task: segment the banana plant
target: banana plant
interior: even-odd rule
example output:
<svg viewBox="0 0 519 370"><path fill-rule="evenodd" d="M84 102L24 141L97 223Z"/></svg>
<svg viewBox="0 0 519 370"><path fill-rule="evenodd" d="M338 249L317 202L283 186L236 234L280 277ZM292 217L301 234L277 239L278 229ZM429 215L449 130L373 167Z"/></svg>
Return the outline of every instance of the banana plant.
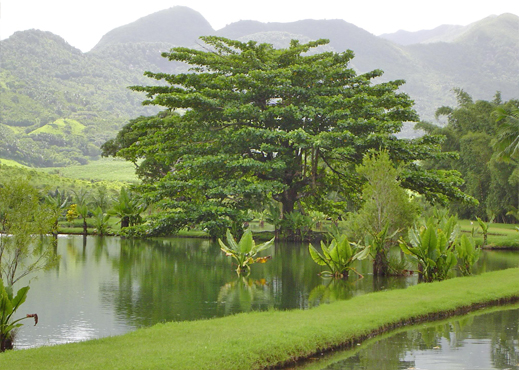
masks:
<svg viewBox="0 0 519 370"><path fill-rule="evenodd" d="M316 248L310 243L309 246L309 251L312 258L316 263L322 266L327 266L329 270L321 272L321 276L331 276L335 278L339 278L348 277L349 271L356 273L359 277L363 277L352 265L354 261L365 259L369 254L369 247L361 248L354 244L350 243L345 235L342 235L339 239L333 238L331 242L328 246L321 240L321 247L322 253L318 252ZM358 248L360 251L356 252Z"/></svg>
<svg viewBox="0 0 519 370"><path fill-rule="evenodd" d="M462 275L470 275L472 267L480 258L481 248L476 248L475 243L473 239L468 237L467 235L463 234L460 240L455 249L458 260L458 267Z"/></svg>
<svg viewBox="0 0 519 370"><path fill-rule="evenodd" d="M493 221L493 217L488 224L484 222L481 218L477 217L477 221L482 231L483 236L483 240L482 244L484 247L487 243L488 235L489 224Z"/></svg>
<svg viewBox="0 0 519 370"><path fill-rule="evenodd" d="M93 219L95 226L95 231L97 235L101 236L106 235L110 228L109 221L112 215L106 214L102 210L99 206L94 210L92 212L94 216Z"/></svg>
<svg viewBox="0 0 519 370"><path fill-rule="evenodd" d="M267 242L259 244L256 244L252 236L252 232L249 228L243 235L239 242L236 241L230 231L227 230L226 235L227 245L220 239L218 239L221 249L226 255L234 258L237 264L236 272L240 275L245 273L246 274L250 272L250 265L254 263L264 263L271 257L260 257L255 259L256 254L270 247L274 242L275 238L273 238Z"/></svg>
<svg viewBox="0 0 519 370"><path fill-rule="evenodd" d="M38 319L36 314L27 315L19 319L13 320L12 317L20 306L25 302L29 288L29 286L24 287L19 289L16 295L13 298L13 291L11 286L4 287L2 280L0 278L0 352L4 352L5 350L13 348L13 331L22 325L20 321L30 318L34 318L36 326Z"/></svg>
<svg viewBox="0 0 519 370"><path fill-rule="evenodd" d="M453 224L455 218L451 218L451 221L448 221L443 224L444 229L440 228L432 219L428 221L427 225L420 228L414 227L409 229L408 235L410 244L402 240L400 242L400 248L404 253L413 257L418 261L419 269L419 273L426 282L445 279L452 268L456 266L457 261L454 253L454 249L457 238L459 227Z"/></svg>

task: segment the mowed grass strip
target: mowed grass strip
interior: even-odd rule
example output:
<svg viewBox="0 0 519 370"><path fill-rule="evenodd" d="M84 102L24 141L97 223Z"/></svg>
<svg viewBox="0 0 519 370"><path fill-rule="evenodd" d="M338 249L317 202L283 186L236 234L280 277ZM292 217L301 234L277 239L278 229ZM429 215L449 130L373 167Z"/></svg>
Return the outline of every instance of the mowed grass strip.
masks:
<svg viewBox="0 0 519 370"><path fill-rule="evenodd" d="M470 277L457 278L435 283L421 284L405 289L373 293L307 310L275 311L246 313L217 319L160 324L120 336L63 345L0 353L0 368L5 369L211 369L261 369L286 363L309 356L322 350L348 344L354 345L359 341L377 333L405 324L429 319L446 317L480 305L488 305L513 301L519 299L519 269L508 269Z"/></svg>

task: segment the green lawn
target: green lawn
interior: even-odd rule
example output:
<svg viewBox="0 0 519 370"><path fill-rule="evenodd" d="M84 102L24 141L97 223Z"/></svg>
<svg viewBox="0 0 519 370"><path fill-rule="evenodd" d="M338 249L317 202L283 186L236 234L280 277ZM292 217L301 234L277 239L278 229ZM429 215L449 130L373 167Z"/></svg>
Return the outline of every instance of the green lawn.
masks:
<svg viewBox="0 0 519 370"><path fill-rule="evenodd" d="M488 239L486 247L491 248L519 249L519 231L515 228L519 225L511 224L493 223L489 225L488 235ZM477 221L461 220L460 224L463 232L472 233L473 228L476 231L475 238L479 245L483 243L483 237Z"/></svg>
<svg viewBox="0 0 519 370"><path fill-rule="evenodd" d="M174 322L156 325L150 328L142 329L121 336L55 346L8 352L0 354L0 368L13 370L24 369L200 369L261 369L291 362L340 345L354 345L376 333L381 333L401 326L462 313L481 306L516 301L519 297L519 269L508 269L475 276L452 279L441 282L422 284L405 289L386 291L368 294L306 310L254 312L214 319L189 322Z"/></svg>

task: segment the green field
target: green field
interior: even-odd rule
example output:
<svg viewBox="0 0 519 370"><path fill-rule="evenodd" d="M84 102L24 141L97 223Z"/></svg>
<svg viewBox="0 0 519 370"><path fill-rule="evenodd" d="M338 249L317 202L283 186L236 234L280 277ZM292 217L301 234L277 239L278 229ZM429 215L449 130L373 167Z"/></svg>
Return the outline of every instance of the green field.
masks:
<svg viewBox="0 0 519 370"><path fill-rule="evenodd" d="M48 169L34 168L29 168L21 166L9 165L0 163L0 183L13 179L20 178L25 178L29 180L30 184L45 192L57 189L64 190L67 192L75 191L82 189L89 191L99 187L107 189L110 193L117 194L122 186L128 185L129 181L117 180L112 180L102 179L103 176L98 176L100 180L94 180L90 178L73 177L65 176L58 171L53 171ZM108 178L110 172L109 168L112 168L112 173L117 174L115 168L122 167L120 162L112 166L108 165L104 170ZM124 171L125 175L121 174L117 177L122 178L128 178L130 172L127 167ZM95 167L89 167L92 172Z"/></svg>
<svg viewBox="0 0 519 370"><path fill-rule="evenodd" d="M55 167L43 168L37 169L40 171L73 179L101 181L115 181L133 183L139 182L135 172L135 168L133 164L124 160L108 158L103 158L96 161L92 161L85 165L65 167Z"/></svg>

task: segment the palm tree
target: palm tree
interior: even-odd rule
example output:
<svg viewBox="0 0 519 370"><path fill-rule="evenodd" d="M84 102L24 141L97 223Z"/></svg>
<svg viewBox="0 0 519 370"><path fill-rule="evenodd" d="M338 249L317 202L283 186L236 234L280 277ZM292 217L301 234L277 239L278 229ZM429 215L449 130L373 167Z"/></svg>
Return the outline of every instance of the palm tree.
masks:
<svg viewBox="0 0 519 370"><path fill-rule="evenodd" d="M85 237L88 233L88 227L86 219L87 219L90 209L88 201L89 193L86 189L81 189L77 191L72 191L74 194L74 199L77 206L77 211L83 220L83 234Z"/></svg>
<svg viewBox="0 0 519 370"><path fill-rule="evenodd" d="M493 113L496 119L496 123L498 123L497 132L497 136L494 143L494 148L498 155L499 159L507 162L518 157L519 153L519 108L517 107L508 108L501 106L495 109Z"/></svg>
<svg viewBox="0 0 519 370"><path fill-rule="evenodd" d="M142 223L142 219L141 214L147 209L147 205L139 199L130 193L123 187L120 191L119 197L115 199L112 205L112 209L107 213L121 218L121 229L126 228L124 227L134 226Z"/></svg>
<svg viewBox="0 0 519 370"><path fill-rule="evenodd" d="M53 214L53 224L52 233L54 237L57 237L58 229L58 222L59 218L67 207L70 198L66 195L65 191L61 191L57 188L54 192L50 192L45 198L45 202L49 205L51 210Z"/></svg>

